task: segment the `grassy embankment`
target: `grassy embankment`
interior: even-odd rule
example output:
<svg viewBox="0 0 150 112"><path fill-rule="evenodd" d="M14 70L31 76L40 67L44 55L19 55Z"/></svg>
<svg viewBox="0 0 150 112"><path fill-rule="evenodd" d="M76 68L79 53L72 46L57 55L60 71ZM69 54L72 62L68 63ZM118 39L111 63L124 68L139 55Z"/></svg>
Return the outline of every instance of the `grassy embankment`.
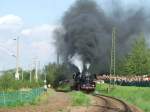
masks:
<svg viewBox="0 0 150 112"><path fill-rule="evenodd" d="M86 94L81 92L72 92L70 93L71 97L72 106L89 106L91 101L90 97Z"/></svg>
<svg viewBox="0 0 150 112"><path fill-rule="evenodd" d="M91 100L89 96L89 95L86 94L82 92L78 91L74 91L70 92L71 90L71 88L69 84L64 84L60 85L57 89L59 91L64 91L68 92L71 97L71 100L72 106L86 106L90 105Z"/></svg>
<svg viewBox="0 0 150 112"><path fill-rule="evenodd" d="M114 86L116 87L109 92L107 92L107 88L110 86L107 84L97 84L96 89L100 94L102 94L116 97L117 98L121 99L129 103L129 104L133 104L140 108L145 112L150 112L150 88L148 87L133 87L129 86L131 87L127 86Z"/></svg>

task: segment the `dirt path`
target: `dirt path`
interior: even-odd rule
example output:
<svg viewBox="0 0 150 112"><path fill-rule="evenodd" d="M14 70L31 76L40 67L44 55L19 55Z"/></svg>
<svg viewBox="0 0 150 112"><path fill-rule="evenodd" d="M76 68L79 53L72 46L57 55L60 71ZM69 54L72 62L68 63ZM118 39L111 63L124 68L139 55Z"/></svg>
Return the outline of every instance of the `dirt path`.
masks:
<svg viewBox="0 0 150 112"><path fill-rule="evenodd" d="M119 111L115 111L112 109L111 108L107 110L104 108L107 106L105 101L104 100L100 100L99 98L91 96L92 102L90 106L86 107L87 106L83 107L78 106L72 107L71 104L70 98L69 94L61 92L56 92L52 90L47 94L45 94L45 100L41 100L41 102L39 104L35 105L31 105L22 107L6 109L2 108L1 107L0 112L117 112ZM137 108L133 106L130 107L132 107L132 111L135 112L143 112L141 111ZM113 106L114 107L120 106L116 103L111 103L113 104L108 106L112 106L111 107Z"/></svg>

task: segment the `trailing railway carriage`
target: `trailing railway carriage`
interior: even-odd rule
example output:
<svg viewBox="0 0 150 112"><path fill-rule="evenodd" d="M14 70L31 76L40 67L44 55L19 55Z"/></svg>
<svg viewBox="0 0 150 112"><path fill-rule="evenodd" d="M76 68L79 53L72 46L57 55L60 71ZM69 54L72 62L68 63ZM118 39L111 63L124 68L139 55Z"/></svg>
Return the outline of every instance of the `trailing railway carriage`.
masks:
<svg viewBox="0 0 150 112"><path fill-rule="evenodd" d="M96 79L96 75L91 75L87 72L83 74L82 75L79 71L78 73L73 74L74 84L73 83L73 88L76 90L80 90L88 92L94 91L95 89L96 84L95 84L94 80Z"/></svg>

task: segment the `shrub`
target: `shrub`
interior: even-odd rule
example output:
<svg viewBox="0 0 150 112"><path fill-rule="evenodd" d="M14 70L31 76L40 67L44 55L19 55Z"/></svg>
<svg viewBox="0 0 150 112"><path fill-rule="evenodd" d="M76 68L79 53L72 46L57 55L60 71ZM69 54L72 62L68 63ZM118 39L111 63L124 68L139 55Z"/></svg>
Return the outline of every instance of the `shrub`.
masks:
<svg viewBox="0 0 150 112"><path fill-rule="evenodd" d="M15 80L12 74L5 74L1 76L0 79L0 91L9 91L18 90L22 88L34 88L39 87L44 85L42 81L40 80L37 82L33 80L31 83L29 80Z"/></svg>
<svg viewBox="0 0 150 112"><path fill-rule="evenodd" d="M57 88L59 86L59 82L69 78L71 73L70 72L66 66L65 64L59 65L53 64L49 64L46 66L45 67L43 71L45 75L46 74L47 83L50 84L55 88Z"/></svg>

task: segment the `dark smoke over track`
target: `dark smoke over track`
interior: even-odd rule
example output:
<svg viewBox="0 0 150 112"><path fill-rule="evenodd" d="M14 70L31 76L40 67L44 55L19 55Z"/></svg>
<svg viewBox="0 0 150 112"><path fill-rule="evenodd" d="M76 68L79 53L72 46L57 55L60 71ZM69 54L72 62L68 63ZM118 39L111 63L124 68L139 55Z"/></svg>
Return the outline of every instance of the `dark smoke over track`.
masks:
<svg viewBox="0 0 150 112"><path fill-rule="evenodd" d="M106 11L99 6L94 0L77 0L64 15L62 19L62 24L61 28L56 29L54 33L55 33L56 45L57 51L61 57L62 61L65 63L71 63L70 59L76 55L80 56L83 63L83 68L85 68L85 64L88 63L91 65L89 69L92 73L109 73L110 58L111 42L112 28L115 27L117 31L116 40L116 45L117 49L116 53L117 55L117 59L122 58L125 54L129 52L130 50L131 45L134 39L138 37L138 35L142 32L146 34L147 34L149 30L147 30L150 26L150 21L149 23L148 19L150 16L146 14L144 9L143 7L139 8L130 8L126 10L123 10L122 6L120 4L122 3L117 0L113 3L112 7L108 7L107 9L111 11ZM112 1L110 0L110 4Z"/></svg>

